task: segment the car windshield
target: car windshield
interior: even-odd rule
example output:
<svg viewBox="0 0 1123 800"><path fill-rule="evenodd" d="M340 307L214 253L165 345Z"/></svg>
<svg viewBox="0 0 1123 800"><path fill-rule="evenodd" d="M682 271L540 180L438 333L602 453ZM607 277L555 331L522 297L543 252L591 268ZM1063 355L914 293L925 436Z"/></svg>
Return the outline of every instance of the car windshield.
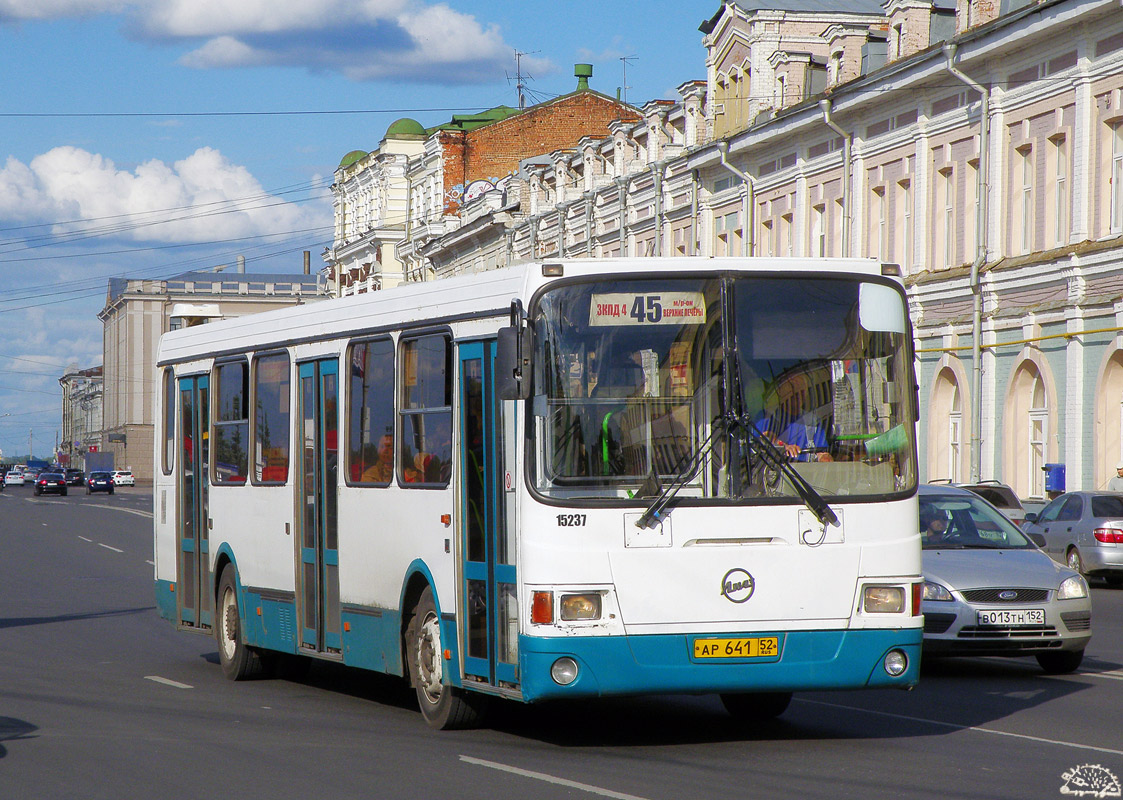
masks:
<svg viewBox="0 0 1123 800"><path fill-rule="evenodd" d="M533 313L537 342L532 437L536 491L559 499L650 498L669 484L681 489L677 497L752 502L761 497L804 497L792 476L760 456L763 437L780 450L802 480L821 496L883 497L915 487L911 367L904 302L898 289L880 282L817 275L813 277L754 276L642 278L567 284L544 292Z"/></svg>
<svg viewBox="0 0 1123 800"><path fill-rule="evenodd" d="M920 498L920 513L919 526L924 550L945 549L1035 549L1036 545L999 511L980 498L967 494L922 494Z"/></svg>

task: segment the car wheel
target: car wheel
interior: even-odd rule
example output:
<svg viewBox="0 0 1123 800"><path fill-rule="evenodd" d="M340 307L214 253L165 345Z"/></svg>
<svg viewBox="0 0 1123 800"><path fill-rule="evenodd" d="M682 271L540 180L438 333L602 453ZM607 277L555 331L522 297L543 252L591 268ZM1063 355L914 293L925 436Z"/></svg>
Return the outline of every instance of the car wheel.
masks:
<svg viewBox="0 0 1123 800"><path fill-rule="evenodd" d="M63 496L67 496L69 491L65 488L63 488L60 493Z"/></svg>
<svg viewBox="0 0 1123 800"><path fill-rule="evenodd" d="M720 699L730 715L741 721L757 721L779 717L786 710L792 698L792 692L763 692L761 693L721 693Z"/></svg>
<svg viewBox="0 0 1123 800"><path fill-rule="evenodd" d="M431 727L442 730L466 728L479 725L488 698L474 693L470 694L444 683L444 661L439 618L436 609L431 587L425 587L406 629L405 644L410 677L415 689L421 713Z"/></svg>
<svg viewBox="0 0 1123 800"><path fill-rule="evenodd" d="M224 675L231 680L242 680L258 676L263 672L263 662L257 650L246 645L241 634L241 624L235 578L235 569L228 565L222 572L217 596L218 602L216 623L214 629L219 649L220 662Z"/></svg>
<svg viewBox="0 0 1123 800"><path fill-rule="evenodd" d="M1077 549L1074 547L1068 550L1066 554L1066 565L1071 569L1083 575L1084 573L1082 559Z"/></svg>
<svg viewBox="0 0 1123 800"><path fill-rule="evenodd" d="M1110 575L1105 577L1105 581L1111 586L1116 587L1123 585L1123 576L1117 575Z"/></svg>
<svg viewBox="0 0 1123 800"><path fill-rule="evenodd" d="M108 494L113 495L114 493L114 488L112 487L111 486L108 490Z"/></svg>
<svg viewBox="0 0 1123 800"><path fill-rule="evenodd" d="M1036 659L1044 671L1049 674L1064 674L1074 672L1080 665L1084 655L1084 649L1075 651L1050 651L1037 654Z"/></svg>

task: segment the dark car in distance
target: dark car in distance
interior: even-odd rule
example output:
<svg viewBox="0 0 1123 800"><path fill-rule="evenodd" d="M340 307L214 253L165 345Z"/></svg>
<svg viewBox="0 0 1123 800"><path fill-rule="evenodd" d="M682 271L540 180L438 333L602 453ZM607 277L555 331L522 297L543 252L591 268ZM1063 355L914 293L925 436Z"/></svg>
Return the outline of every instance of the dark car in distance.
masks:
<svg viewBox="0 0 1123 800"><path fill-rule="evenodd" d="M68 494L68 489L65 477L62 473L52 472L41 472L34 482L34 495L41 495L47 493L56 493L64 496Z"/></svg>
<svg viewBox="0 0 1123 800"><path fill-rule="evenodd" d="M109 472L101 471L90 473L86 480L86 493L89 494L96 492L106 492L110 494L114 494L114 484L112 476Z"/></svg>
<svg viewBox="0 0 1123 800"><path fill-rule="evenodd" d="M83 471L78 469L66 469L64 473L67 484L73 486L81 486L85 484L85 475Z"/></svg>

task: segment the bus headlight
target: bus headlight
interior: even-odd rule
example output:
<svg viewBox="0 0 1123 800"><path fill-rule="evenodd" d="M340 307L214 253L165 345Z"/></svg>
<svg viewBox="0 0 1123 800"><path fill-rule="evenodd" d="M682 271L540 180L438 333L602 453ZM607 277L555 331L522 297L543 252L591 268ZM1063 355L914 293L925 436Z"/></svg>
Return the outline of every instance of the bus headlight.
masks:
<svg viewBox="0 0 1123 800"><path fill-rule="evenodd" d="M598 592L579 594L562 594L560 601L560 619L566 621L589 620L597 620L601 618L601 597Z"/></svg>
<svg viewBox="0 0 1123 800"><path fill-rule="evenodd" d="M551 667L551 676L556 683L562 686L570 685L577 678L578 670L578 666L574 659L570 657L563 657L556 660Z"/></svg>
<svg viewBox="0 0 1123 800"><path fill-rule="evenodd" d="M905 593L903 588L898 586L865 586L863 593L863 612L868 613L899 613L905 609Z"/></svg>

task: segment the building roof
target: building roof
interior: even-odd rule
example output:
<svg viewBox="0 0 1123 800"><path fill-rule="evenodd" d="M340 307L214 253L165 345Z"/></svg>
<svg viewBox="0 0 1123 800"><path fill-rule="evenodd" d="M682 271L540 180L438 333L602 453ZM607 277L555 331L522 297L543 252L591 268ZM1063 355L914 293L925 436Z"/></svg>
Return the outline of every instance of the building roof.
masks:
<svg viewBox="0 0 1123 800"><path fill-rule="evenodd" d="M386 137L417 136L423 136L428 135L425 127L415 120L410 118L401 118L392 123L388 128L386 132Z"/></svg>
<svg viewBox="0 0 1123 800"><path fill-rule="evenodd" d="M359 150L354 150L347 153L341 160L338 168L345 168L364 158L369 154L365 151Z"/></svg>
<svg viewBox="0 0 1123 800"><path fill-rule="evenodd" d="M727 5L733 5L745 12L768 11L802 12L839 15L846 14L861 14L885 17L882 0L739 0L734 3L723 3L711 18L702 22L698 29L707 35L714 30Z"/></svg>
<svg viewBox="0 0 1123 800"><path fill-rule="evenodd" d="M163 283L163 293L185 292L188 283L199 285L197 293L208 293L212 284L221 282L223 291L237 292L238 284L250 284L251 291L255 285L259 285L264 293L265 284L299 284L302 292L315 293L319 286L319 276L300 273L251 273L200 271L193 271L165 279L109 278L108 300L111 302L126 292L130 281L144 280L153 283Z"/></svg>

